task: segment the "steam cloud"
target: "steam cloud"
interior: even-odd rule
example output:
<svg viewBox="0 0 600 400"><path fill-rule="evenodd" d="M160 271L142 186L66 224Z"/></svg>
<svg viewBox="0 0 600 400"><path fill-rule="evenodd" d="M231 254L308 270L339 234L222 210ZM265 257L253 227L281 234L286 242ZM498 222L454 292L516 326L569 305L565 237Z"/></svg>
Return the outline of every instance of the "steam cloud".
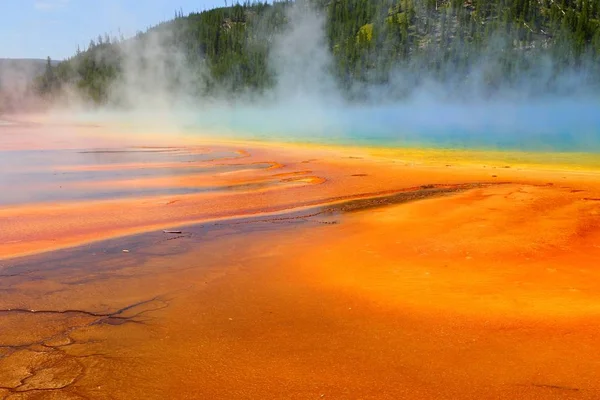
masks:
<svg viewBox="0 0 600 400"><path fill-rule="evenodd" d="M485 77L494 72L506 42L500 35L480 56L468 79L447 70L443 81L433 79L413 65L398 65L391 69L389 79L382 85L355 83L349 92L360 101L349 100L332 74L333 58L327 44L324 18L304 0L287 7L287 28L275 35L258 38L271 44L268 61L276 79L274 88L264 93L238 91L231 97L232 88L223 83L220 93L204 94L209 70L196 62L193 68L183 52L170 45L172 33L164 29L146 34L142 46L129 41L122 43L123 71L120 79L111 86L109 106L91 112L71 95L70 110L78 106L80 118L121 120L156 127L159 123L170 129L200 131L211 134L267 138L282 140L359 142L403 145L418 144L572 150L600 150L600 98L597 91L586 84L585 69L564 73L548 85L554 66L551 60L542 58L515 82L499 87L490 95Z"/></svg>

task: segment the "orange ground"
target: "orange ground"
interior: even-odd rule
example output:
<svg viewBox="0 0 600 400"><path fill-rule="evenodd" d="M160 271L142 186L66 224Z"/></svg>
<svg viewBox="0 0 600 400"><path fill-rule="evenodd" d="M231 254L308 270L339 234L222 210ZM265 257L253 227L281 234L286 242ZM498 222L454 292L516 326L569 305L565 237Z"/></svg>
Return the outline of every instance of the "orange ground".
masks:
<svg viewBox="0 0 600 400"><path fill-rule="evenodd" d="M193 163L209 172L129 177L127 171L152 168L146 163L53 166L55 170L118 170L126 173L113 179L69 180L61 189L77 192L126 186L148 188L209 187L215 190L191 194L129 196L110 200L43 201L44 195L57 190L52 180L21 184L42 200L0 206L0 311L0 398L220 398L477 399L600 398L600 336L600 180L597 172L450 165L441 162L421 163L396 157L374 157L368 149L324 148L247 143L189 143L189 139L171 137L171 143L153 141L144 145L180 146L190 152L225 151L235 155ZM469 183L485 183L475 188L382 207L372 207L371 199L405 193L426 193L434 185L461 185ZM80 247L14 259L15 255L51 250L87 243ZM173 171L191 166L162 161L156 169ZM28 133L4 148L24 150ZM348 213L350 200L362 200L365 208ZM89 130L73 128L80 144ZM31 128L37 140L44 137L44 127ZM219 170L222 164L236 164L235 169ZM255 216L240 222L231 217ZM161 232L175 227L181 234ZM139 236L122 236L137 232L150 232Z"/></svg>

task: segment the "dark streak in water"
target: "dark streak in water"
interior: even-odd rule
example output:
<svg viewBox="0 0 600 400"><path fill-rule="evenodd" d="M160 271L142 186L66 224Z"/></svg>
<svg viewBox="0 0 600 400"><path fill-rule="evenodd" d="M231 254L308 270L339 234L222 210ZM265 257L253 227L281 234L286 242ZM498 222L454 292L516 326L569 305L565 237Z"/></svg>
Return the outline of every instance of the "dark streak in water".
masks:
<svg viewBox="0 0 600 400"><path fill-rule="evenodd" d="M89 150L76 152L79 154L98 154L131 153L185 153L189 154L188 149L178 148L134 148L125 150L115 149L107 149Z"/></svg>
<svg viewBox="0 0 600 400"><path fill-rule="evenodd" d="M541 388L551 389L569 391L578 391L582 390L580 388L565 386L546 384L531 384L530 386ZM523 386L528 386L526 385L520 385Z"/></svg>
<svg viewBox="0 0 600 400"><path fill-rule="evenodd" d="M435 184L429 185L424 185L418 188L413 188L384 196L352 200L337 205L325 207L326 212L354 212L403 203L447 195L459 192L463 192L471 189L480 188L493 185L492 183L468 183L470 184L447 185L439 185Z"/></svg>

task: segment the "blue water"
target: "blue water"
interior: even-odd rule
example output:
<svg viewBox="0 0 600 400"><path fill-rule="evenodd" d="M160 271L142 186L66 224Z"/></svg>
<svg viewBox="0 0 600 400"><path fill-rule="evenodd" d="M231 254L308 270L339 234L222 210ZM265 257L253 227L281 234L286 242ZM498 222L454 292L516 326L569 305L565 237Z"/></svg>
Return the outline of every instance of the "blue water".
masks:
<svg viewBox="0 0 600 400"><path fill-rule="evenodd" d="M216 132L222 135L255 139L385 146L412 146L539 151L571 151L600 152L600 101L585 99L570 99L527 102L474 102L470 104L449 104L445 102L420 102L379 106L359 106L338 107L320 103L293 107L286 105L267 107L242 107L218 108L197 113L187 125L188 129Z"/></svg>

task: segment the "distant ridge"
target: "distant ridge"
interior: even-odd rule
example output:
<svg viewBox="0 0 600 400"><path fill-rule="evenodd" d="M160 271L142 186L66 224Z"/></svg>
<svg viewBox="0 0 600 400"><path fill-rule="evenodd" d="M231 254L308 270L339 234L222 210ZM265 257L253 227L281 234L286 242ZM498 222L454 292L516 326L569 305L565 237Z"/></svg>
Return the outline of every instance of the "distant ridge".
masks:
<svg viewBox="0 0 600 400"><path fill-rule="evenodd" d="M0 68L5 68L9 67L13 68L18 67L23 67L30 68L30 67L43 69L47 62L47 59L22 58L0 58ZM51 65L55 66L59 64L61 60L51 60Z"/></svg>

